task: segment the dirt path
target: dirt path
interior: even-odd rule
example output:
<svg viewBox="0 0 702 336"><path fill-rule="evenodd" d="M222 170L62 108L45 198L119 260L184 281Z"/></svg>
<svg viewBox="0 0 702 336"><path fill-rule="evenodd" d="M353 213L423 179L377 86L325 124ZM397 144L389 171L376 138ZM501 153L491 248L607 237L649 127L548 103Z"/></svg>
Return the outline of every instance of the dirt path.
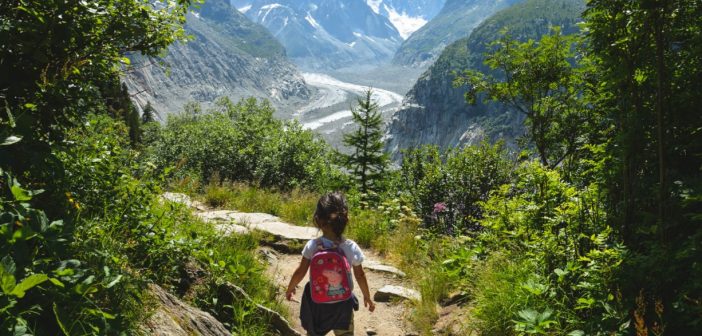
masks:
<svg viewBox="0 0 702 336"><path fill-rule="evenodd" d="M278 218L267 214L245 213L228 210L214 210L197 201L193 201L187 195L175 193L164 193L163 198L170 201L183 204L193 209L195 214L206 221L215 223L216 228L224 234L249 232L254 229L261 230L273 235L303 242L315 238L318 234L318 230L305 227L294 226L283 222ZM407 319L409 303L397 302L376 302L376 309L372 314L363 306L354 316L355 336L367 335L367 330L372 329L377 335L386 336L403 336L415 334ZM279 300L287 306L290 312L290 322L302 335L307 334L301 327L299 319L300 301L306 279L299 285L294 301L287 301L284 296L289 281L302 256L298 253L292 254L286 254L275 252L268 247L260 247L269 255L275 255L275 258L270 258L267 270L268 275L279 287ZM366 274L372 296L377 290L386 285L392 285L410 288L414 287L406 279L393 274L377 271L366 268ZM370 261L386 265L390 265L386 260L369 249L364 249L365 259L364 264L369 265ZM354 286L354 293L362 302L362 295L358 286Z"/></svg>
<svg viewBox="0 0 702 336"><path fill-rule="evenodd" d="M392 303L377 302L375 311L371 314L366 307L361 307L359 311L355 312L354 320L355 328L355 336L366 335L366 330L370 328L377 332L377 335L400 336L406 335L413 328L405 322L408 311L407 305L400 302ZM268 268L268 275L280 286L280 300L284 302L290 311L290 323L305 336L304 331L300 325L299 315L300 309L300 300L306 279L299 285L294 301L287 301L284 297L285 290L292 274L300 261L301 255L277 254L277 260L272 262ZM409 287L407 283L400 278L390 274L366 270L366 274L368 279L371 295L384 285L397 285ZM366 259L385 263L385 260L369 250L364 250ZM356 285L353 291L362 302L362 295Z"/></svg>

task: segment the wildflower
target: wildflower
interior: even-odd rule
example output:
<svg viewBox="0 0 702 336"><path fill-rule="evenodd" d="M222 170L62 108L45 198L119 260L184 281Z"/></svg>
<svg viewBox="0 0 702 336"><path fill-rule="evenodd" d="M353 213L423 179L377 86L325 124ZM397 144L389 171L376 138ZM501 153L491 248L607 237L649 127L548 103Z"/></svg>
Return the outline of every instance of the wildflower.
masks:
<svg viewBox="0 0 702 336"><path fill-rule="evenodd" d="M434 206L433 212L436 214L441 213L447 210L447 207L445 203L441 202L437 203Z"/></svg>

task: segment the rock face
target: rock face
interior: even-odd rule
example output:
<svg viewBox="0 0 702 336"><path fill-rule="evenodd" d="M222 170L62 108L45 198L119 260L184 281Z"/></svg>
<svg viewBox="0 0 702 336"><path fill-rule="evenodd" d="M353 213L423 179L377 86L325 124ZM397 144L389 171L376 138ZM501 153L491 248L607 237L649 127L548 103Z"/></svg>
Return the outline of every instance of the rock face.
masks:
<svg viewBox="0 0 702 336"><path fill-rule="evenodd" d="M156 336L191 336L195 335L210 336L228 336L232 334L217 320L209 314L184 303L158 286L152 285L150 289L152 293L159 303L159 306L155 312L146 322L142 328L145 334Z"/></svg>
<svg viewBox="0 0 702 336"><path fill-rule="evenodd" d="M549 31L549 27L555 25L562 26L565 33L576 31L575 25L584 6L581 0L528 0L498 12L486 20L466 38L457 41L445 49L439 58L419 79L406 96L402 106L393 116L387 129L386 148L395 162L401 161L401 150L432 143L442 148L446 148L477 143L484 139L492 141L504 138L509 146L516 138L524 134L523 116L498 103L479 103L473 106L467 104L464 97L467 88L456 88L452 85L455 78L454 73L469 69L485 72L489 70L483 65L484 54L487 50L486 44L498 38L500 30L506 27L515 32L514 37L522 39L537 38ZM544 11L543 8L553 8L558 10Z"/></svg>
<svg viewBox="0 0 702 336"><path fill-rule="evenodd" d="M373 11L364 1L354 0L254 0L244 7L240 7L252 20L266 27L285 47L289 56L298 64L306 68L337 68L358 64L373 64L389 60L402 41L398 31L387 18Z"/></svg>
<svg viewBox="0 0 702 336"><path fill-rule="evenodd" d="M136 103L142 108L150 101L161 118L165 120L165 114L180 111L186 102L193 101L208 104L222 96L228 96L234 101L251 96L268 99L278 108L295 104L300 100L309 99L310 92L298 70L286 57L284 49L265 28L252 22L230 5L228 0L209 0L187 15L186 32L194 37L193 41L171 45L164 59L150 60L137 55L131 56L133 68L128 70L124 79ZM159 66L160 61L167 66Z"/></svg>
<svg viewBox="0 0 702 336"><path fill-rule="evenodd" d="M411 65L420 66L424 64L431 64L441 53L444 48L457 40L465 37L484 20L496 12L522 0L447 0L440 13L425 25L414 33L400 46L393 59L393 63L399 65Z"/></svg>
<svg viewBox="0 0 702 336"><path fill-rule="evenodd" d="M374 301L381 302L388 302L393 299L421 301L421 294L417 291L399 286L390 285L386 285L376 291L374 295Z"/></svg>

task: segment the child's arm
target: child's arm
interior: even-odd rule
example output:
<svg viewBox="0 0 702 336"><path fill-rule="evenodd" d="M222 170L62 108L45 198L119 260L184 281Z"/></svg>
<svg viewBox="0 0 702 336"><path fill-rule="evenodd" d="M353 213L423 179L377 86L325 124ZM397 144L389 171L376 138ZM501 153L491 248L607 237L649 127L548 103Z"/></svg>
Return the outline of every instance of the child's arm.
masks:
<svg viewBox="0 0 702 336"><path fill-rule="evenodd" d="M293 274L291 278L286 292L286 296L287 300L292 300L292 296L295 292L296 288L300 281L304 278L307 273L310 264L310 260L303 257L299 265Z"/></svg>
<svg viewBox="0 0 702 336"><path fill-rule="evenodd" d="M373 312L375 308L375 305L371 298L368 283L362 265L356 265L358 266L353 266L353 270L354 276L363 294L364 306L368 307L369 311Z"/></svg>

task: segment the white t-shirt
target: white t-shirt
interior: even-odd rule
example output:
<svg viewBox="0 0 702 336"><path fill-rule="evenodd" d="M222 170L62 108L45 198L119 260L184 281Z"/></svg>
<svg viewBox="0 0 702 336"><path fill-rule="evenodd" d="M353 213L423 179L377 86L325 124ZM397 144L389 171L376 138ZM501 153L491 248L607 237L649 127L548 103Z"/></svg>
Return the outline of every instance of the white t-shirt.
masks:
<svg viewBox="0 0 702 336"><path fill-rule="evenodd" d="M339 247L346 257L348 262L353 266L357 266L362 264L364 257L363 253L357 243L350 239L345 239L341 244L340 242ZM317 239L313 239L308 242L303 249L302 254L304 258L311 260L317 250ZM322 245L323 243L324 248L330 248L334 246L334 242L323 237L321 237Z"/></svg>

